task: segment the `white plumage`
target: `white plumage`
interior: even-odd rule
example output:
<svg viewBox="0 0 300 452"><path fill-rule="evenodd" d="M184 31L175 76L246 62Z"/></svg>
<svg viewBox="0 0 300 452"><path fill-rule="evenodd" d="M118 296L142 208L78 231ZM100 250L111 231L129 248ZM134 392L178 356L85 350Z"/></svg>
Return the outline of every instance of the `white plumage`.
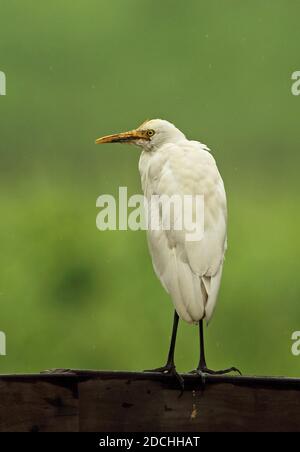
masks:
<svg viewBox="0 0 300 452"><path fill-rule="evenodd" d="M213 157L206 146L200 142L188 140L182 132L169 122L161 119L155 119L146 122L136 129L131 131L103 137L95 141L99 144L117 142L122 142L134 144L142 148L139 166L144 194L150 202L153 195L170 197L189 195L193 197L201 194L204 198L204 235L201 241L186 241L186 229L177 230L175 226L178 221L184 225L183 219L178 217L184 213L177 213L177 217L170 217L170 230L148 230L148 242L155 272L172 299L176 310L180 318L190 323L196 323L205 318L207 322L211 319L216 303L221 279L224 256L226 248L226 225L227 221L226 196L223 182ZM162 210L160 222L164 222Z"/></svg>
<svg viewBox="0 0 300 452"><path fill-rule="evenodd" d="M141 130L150 129L155 132L150 141L136 140L136 144L144 148L140 158L139 167L145 196L150 200L152 195L204 195L204 238L200 241L186 241L185 236L186 231L176 231L172 222L170 230L149 230L147 234L152 261L156 274L171 297L175 308L181 319L193 324L204 318L208 323L211 318L216 304L221 279L224 256L226 248L226 227L227 219L226 196L223 182L213 157L206 146L196 141L190 141L172 124L163 120L155 119L142 124Z"/></svg>
<svg viewBox="0 0 300 452"><path fill-rule="evenodd" d="M235 366L222 370L213 370L207 367L205 355L203 319L209 322L213 314L216 304L221 280L223 263L227 244L226 234L227 220L226 196L223 182L213 157L206 146L200 142L188 140L183 133L166 120L155 119L144 123L136 129L126 132L105 136L96 140L99 144L120 142L134 144L142 148L139 164L143 190L147 200L148 219L155 216L154 228L151 220L147 231L149 246L155 272L172 299L175 309L170 346L166 365L149 371L167 373L176 377L182 389L184 388L184 379L176 370L174 357L179 317L189 323L199 323L200 355L199 364L194 372L202 377L204 374L221 375L233 372L241 373ZM188 216L192 217L190 222L185 222L187 212L182 204L187 196L192 200ZM190 227L193 222L197 235L190 241ZM201 197L201 215L199 218L197 201ZM173 201L175 197L181 200L180 210Z"/></svg>

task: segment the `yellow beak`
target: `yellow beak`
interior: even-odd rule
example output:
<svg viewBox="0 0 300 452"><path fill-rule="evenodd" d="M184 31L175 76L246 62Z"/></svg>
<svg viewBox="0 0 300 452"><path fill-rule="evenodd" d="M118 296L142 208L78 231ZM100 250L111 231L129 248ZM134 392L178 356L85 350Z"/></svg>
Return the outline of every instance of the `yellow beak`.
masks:
<svg viewBox="0 0 300 452"><path fill-rule="evenodd" d="M125 132L106 136L99 138L94 142L97 144L114 143L118 142L122 143L131 142L140 139L149 139L147 135L147 132L142 130L133 130L131 131Z"/></svg>

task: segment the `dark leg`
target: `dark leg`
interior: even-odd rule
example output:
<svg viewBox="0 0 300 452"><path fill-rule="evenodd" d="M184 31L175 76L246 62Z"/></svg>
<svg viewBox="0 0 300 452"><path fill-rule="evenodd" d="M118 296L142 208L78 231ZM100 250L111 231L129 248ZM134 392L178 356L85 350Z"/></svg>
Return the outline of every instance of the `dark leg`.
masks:
<svg viewBox="0 0 300 452"><path fill-rule="evenodd" d="M237 368L233 367L227 369L216 371L210 370L212 369L207 368L205 355L204 338L203 325L203 321L202 319L199 323L199 328L200 350L200 358L199 363L197 368L193 373L201 374L201 375L205 374L216 375L223 375L232 372L238 372L241 376L242 374Z"/></svg>
<svg viewBox="0 0 300 452"><path fill-rule="evenodd" d="M174 356L177 333L177 332L179 320L179 316L175 310L174 316L173 327L171 341L168 356L167 362L165 366L149 370L145 370L145 372L154 372L165 373L170 374L176 377L179 382L182 389L183 389L184 383L183 378L177 373L174 361Z"/></svg>
<svg viewBox="0 0 300 452"><path fill-rule="evenodd" d="M204 341L203 320L202 319L199 323L199 330L200 348L200 359L199 363L198 368L205 368L207 367L206 364L205 352Z"/></svg>

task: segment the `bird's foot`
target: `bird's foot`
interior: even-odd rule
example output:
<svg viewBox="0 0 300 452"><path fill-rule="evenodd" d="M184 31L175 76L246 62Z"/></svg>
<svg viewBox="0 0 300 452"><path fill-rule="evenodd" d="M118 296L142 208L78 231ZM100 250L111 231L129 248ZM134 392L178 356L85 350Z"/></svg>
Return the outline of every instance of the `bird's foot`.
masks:
<svg viewBox="0 0 300 452"><path fill-rule="evenodd" d="M232 367L227 369L215 371L210 369L205 366L201 366L203 367L198 367L197 369L190 372L190 373L199 375L203 376L208 375L224 375L232 372L236 372L242 375L242 374L239 369L235 368L237 367Z"/></svg>
<svg viewBox="0 0 300 452"><path fill-rule="evenodd" d="M242 373L236 367L232 367L227 369L216 371L210 369L205 366L201 366L203 367L198 367L197 369L190 372L190 374L195 374L199 376L201 378L202 386L205 386L206 378L207 375L224 375L232 372L236 372L242 375Z"/></svg>
<svg viewBox="0 0 300 452"><path fill-rule="evenodd" d="M184 380L182 376L176 371L176 368L174 364L166 364L165 366L153 369L145 370L144 372L162 373L170 375L174 377L175 377L179 384L181 389L181 394L183 393L184 389Z"/></svg>

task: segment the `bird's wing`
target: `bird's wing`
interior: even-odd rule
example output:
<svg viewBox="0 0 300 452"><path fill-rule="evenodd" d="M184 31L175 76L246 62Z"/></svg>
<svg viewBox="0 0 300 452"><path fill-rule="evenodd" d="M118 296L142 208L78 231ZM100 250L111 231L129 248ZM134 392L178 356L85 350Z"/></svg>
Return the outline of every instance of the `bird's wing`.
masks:
<svg viewBox="0 0 300 452"><path fill-rule="evenodd" d="M197 142L187 142L183 145L168 145L148 161L147 168L141 171L143 186L146 196L150 199L151 195L204 195L204 235L201 241L186 241L186 230L177 231L173 227L181 213L176 212L177 218L171 219L170 230L155 230L149 229L148 234L149 247L155 271L167 291L171 296L176 309L181 318L189 322L196 322L205 317L208 322L212 315L216 303L222 272L222 267L226 245L226 197L223 182L217 168L214 158ZM163 211L160 219L163 221Z"/></svg>

